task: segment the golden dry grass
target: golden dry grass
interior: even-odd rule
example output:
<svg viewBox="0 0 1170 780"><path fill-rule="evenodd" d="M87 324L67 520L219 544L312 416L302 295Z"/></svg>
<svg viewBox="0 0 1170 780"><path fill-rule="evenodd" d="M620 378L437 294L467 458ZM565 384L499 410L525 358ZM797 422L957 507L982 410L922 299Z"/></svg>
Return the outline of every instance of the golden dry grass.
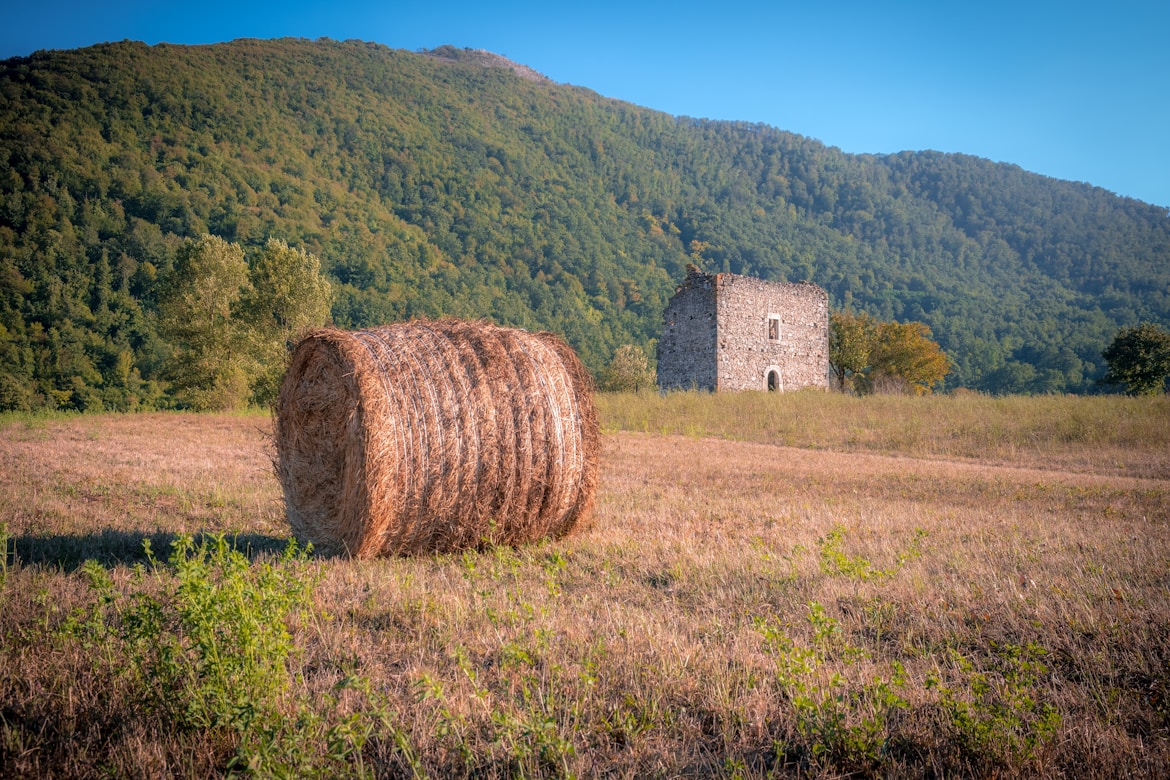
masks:
<svg viewBox="0 0 1170 780"><path fill-rule="evenodd" d="M75 417L58 420L9 421L0 430L0 476L4 489L0 499L0 514L13 532L53 537L90 536L104 531L131 534L161 531L174 534L235 529L282 538L288 533L272 472L269 443L270 421L266 416L159 414Z"/></svg>
<svg viewBox="0 0 1170 780"><path fill-rule="evenodd" d="M882 452L932 458L965 458L987 463L1165 478L1170 477L1170 396L1135 398L1116 396L1021 396L993 397L968 392L915 398L887 395L858 397L837 393L809 390L788 394L746 393L718 395L704 393L636 394L602 394L597 398L604 429L734 439L817 449Z"/></svg>
<svg viewBox="0 0 1170 780"><path fill-rule="evenodd" d="M318 702L347 674L361 674L386 696L424 771L436 776L696 776L841 775L1166 776L1170 763L1170 491L1161 448L1131 440L1124 465L1062 448L1060 458L996 452L993 463L958 455L800 448L687 436L613 431L605 436L596 517L593 527L552 544L450 556L319 562L318 617L296 631L298 688ZM204 734L174 731L140 708L123 679L57 631L71 608L90 599L73 569L85 556L99 559L120 582L129 579L140 539L202 529L235 532L264 557L286 532L268 457L265 421L227 416L148 415L9 424L0 429L0 511L19 556L0 590L0 697L4 735L0 758L21 775L220 774L231 748ZM810 652L814 667L801 677L833 721L801 710L785 674L799 651ZM408 769L392 746L370 744L365 759L385 777ZM849 744L848 730L882 714L875 756ZM895 688L907 706L880 710L876 680L894 684L901 667L905 679ZM987 717L986 741L955 712L959 699ZM1051 736L1025 744L1047 707L1060 715Z"/></svg>

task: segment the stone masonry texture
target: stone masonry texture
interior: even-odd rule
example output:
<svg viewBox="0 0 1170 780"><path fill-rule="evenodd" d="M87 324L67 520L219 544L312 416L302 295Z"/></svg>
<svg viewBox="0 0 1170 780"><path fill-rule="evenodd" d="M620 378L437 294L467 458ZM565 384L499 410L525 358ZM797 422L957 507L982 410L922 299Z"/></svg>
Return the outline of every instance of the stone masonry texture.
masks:
<svg viewBox="0 0 1170 780"><path fill-rule="evenodd" d="M658 383L661 390L694 389L709 391L775 390L785 391L808 387L829 387L828 341L829 335L828 295L821 287L808 283L779 283L726 273L709 275L692 268L664 311L664 329L658 344Z"/></svg>

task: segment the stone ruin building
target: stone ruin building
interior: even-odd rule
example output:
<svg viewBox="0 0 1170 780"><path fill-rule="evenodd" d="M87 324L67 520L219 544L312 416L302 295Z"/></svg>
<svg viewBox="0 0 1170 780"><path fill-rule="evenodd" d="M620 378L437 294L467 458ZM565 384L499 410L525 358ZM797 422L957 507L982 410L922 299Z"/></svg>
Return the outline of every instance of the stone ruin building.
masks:
<svg viewBox="0 0 1170 780"><path fill-rule="evenodd" d="M689 265L687 277L664 310L664 330L657 346L659 388L663 390L692 389L717 392L751 390L787 391L807 387L829 388L829 315L827 291L811 283L779 283L727 273L708 275Z"/></svg>

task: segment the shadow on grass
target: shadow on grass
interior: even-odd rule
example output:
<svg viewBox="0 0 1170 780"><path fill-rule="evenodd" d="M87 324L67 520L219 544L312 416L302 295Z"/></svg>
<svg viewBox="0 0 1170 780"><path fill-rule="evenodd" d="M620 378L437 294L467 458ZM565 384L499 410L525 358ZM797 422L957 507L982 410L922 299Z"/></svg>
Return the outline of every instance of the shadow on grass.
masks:
<svg viewBox="0 0 1170 780"><path fill-rule="evenodd" d="M15 560L22 566L36 566L72 572L90 558L107 568L148 562L143 543L148 540L156 558L164 561L170 558L172 544L180 535L168 532L142 533L105 529L97 533L80 535L27 536L10 537L9 556L15 544ZM278 556L286 549L289 539L257 534L224 535L231 545L251 560L264 556ZM203 538L213 536L206 533L194 534L196 546Z"/></svg>

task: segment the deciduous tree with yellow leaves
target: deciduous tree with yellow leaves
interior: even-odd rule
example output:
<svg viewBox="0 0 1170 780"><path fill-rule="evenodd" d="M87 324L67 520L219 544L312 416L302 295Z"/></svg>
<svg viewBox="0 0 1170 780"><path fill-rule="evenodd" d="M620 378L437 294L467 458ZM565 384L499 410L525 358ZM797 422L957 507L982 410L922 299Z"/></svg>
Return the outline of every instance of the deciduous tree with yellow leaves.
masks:
<svg viewBox="0 0 1170 780"><path fill-rule="evenodd" d="M928 326L919 322L881 322L865 313L838 312L831 315L830 330L830 364L838 387L860 393L897 392L919 395L932 393L950 371L950 360L934 340Z"/></svg>

